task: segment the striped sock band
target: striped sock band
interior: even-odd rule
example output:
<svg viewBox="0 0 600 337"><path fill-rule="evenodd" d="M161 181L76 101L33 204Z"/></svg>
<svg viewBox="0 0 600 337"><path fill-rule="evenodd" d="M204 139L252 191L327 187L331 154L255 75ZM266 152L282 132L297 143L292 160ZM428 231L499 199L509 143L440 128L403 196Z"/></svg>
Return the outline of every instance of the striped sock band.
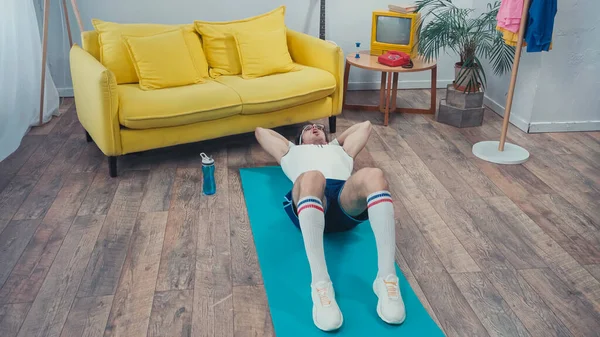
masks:
<svg viewBox="0 0 600 337"><path fill-rule="evenodd" d="M314 209L324 212L323 206L321 200L315 197L309 196L304 198L300 199L297 205L297 214L300 215L300 214L303 210L311 208Z"/></svg>
<svg viewBox="0 0 600 337"><path fill-rule="evenodd" d="M391 195L388 191L381 191L370 194L367 198L367 207L369 208L383 202L388 202L392 203L393 201Z"/></svg>

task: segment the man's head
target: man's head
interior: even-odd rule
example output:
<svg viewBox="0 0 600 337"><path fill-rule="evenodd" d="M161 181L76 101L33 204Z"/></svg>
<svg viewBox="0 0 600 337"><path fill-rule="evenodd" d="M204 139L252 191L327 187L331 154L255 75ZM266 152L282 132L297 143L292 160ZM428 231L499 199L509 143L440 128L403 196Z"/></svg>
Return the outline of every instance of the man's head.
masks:
<svg viewBox="0 0 600 337"><path fill-rule="evenodd" d="M326 145L328 142L327 134L326 134L324 125L320 124L308 124L302 128L300 132L296 138L296 144L299 145L313 144L316 145Z"/></svg>

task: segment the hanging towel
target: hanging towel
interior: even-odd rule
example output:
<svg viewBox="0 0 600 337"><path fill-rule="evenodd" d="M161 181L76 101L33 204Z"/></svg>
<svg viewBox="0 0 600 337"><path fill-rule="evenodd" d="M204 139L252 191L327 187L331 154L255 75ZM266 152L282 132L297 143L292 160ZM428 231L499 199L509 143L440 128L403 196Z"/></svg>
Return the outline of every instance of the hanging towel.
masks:
<svg viewBox="0 0 600 337"><path fill-rule="evenodd" d="M496 29L502 33L503 39L505 43L505 44L516 47L517 46L518 38L518 32L516 33L513 32L501 27L496 27ZM526 41L523 41L523 46L526 46Z"/></svg>
<svg viewBox="0 0 600 337"><path fill-rule="evenodd" d="M497 16L497 27L505 30L511 32L516 33L519 31L523 8L523 0L502 0Z"/></svg>
<svg viewBox="0 0 600 337"><path fill-rule="evenodd" d="M528 13L528 20L524 38L527 43L527 52L535 52L548 51L551 49L554 20L557 10L557 0L532 0Z"/></svg>

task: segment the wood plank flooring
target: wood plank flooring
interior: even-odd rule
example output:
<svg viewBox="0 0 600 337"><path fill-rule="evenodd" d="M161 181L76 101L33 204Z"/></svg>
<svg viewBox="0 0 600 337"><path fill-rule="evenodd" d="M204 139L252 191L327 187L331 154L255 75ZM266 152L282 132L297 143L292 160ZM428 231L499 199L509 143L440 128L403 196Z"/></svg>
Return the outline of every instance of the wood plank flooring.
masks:
<svg viewBox="0 0 600 337"><path fill-rule="evenodd" d="M0 337L59 336L275 336L241 186L238 168L276 165L249 134L119 157L119 178L109 178L105 158L93 143L87 143L70 98L61 104L62 116L29 132L16 152L0 163ZM531 159L523 165L501 166L481 161L470 153L473 142L499 138L501 118L487 110L483 127L460 129L435 122L430 115L392 115L389 127L383 127L381 114L346 110L338 120L338 133L359 121L369 120L375 125L367 147L355 160L356 167L379 167L386 173L395 202L397 262L424 306L448 336L600 336L600 132L526 134L511 126L507 140L529 149ZM204 150L215 157L218 194L209 198L201 194L201 162L198 154ZM400 91L397 104L416 107L427 102L427 90ZM350 92L348 101L376 102L378 92ZM299 126L278 129L291 139Z"/></svg>

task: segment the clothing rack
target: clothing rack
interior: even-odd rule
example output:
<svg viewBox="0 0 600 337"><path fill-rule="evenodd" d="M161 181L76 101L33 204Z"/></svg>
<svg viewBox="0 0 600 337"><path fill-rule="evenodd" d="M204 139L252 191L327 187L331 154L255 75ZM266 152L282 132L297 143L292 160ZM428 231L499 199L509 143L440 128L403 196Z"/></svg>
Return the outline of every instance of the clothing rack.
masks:
<svg viewBox="0 0 600 337"><path fill-rule="evenodd" d="M47 41L50 6L50 0L45 0L44 3L43 14L42 52L41 82L40 101L39 125L43 125L43 113L45 89L45 82L47 58ZM73 41L70 28L70 24L67 4L66 0L62 0L62 6L65 19L65 23L69 41L71 48L73 45ZM76 0L71 0L71 5L72 7L81 32L84 30L81 18L77 5Z"/></svg>
<svg viewBox="0 0 600 337"><path fill-rule="evenodd" d="M521 54L523 45L524 35L528 18L528 11L531 0L524 0L523 11L521 19L516 50L513 63L512 71L506 104L505 108L504 117L500 140L498 151L503 151L506 139L508 129L509 121L514 93L518 71Z"/></svg>
<svg viewBox="0 0 600 337"><path fill-rule="evenodd" d="M484 160L499 164L519 164L525 162L529 157L529 152L523 148L514 144L506 143L506 138L508 130L510 117L518 71L528 16L531 0L524 0L523 9L518 35L518 39L513 63L511 76L505 108L503 119L503 123L499 142L493 141L485 141L474 144L472 150L473 154Z"/></svg>

